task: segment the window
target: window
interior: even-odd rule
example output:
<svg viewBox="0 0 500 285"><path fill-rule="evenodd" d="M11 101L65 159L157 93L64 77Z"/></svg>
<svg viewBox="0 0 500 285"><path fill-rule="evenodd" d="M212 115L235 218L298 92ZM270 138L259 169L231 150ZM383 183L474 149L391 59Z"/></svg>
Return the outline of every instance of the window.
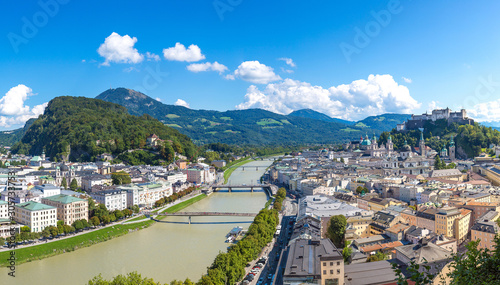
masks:
<svg viewBox="0 0 500 285"><path fill-rule="evenodd" d="M326 275L326 270L323 270L323 275Z"/></svg>
<svg viewBox="0 0 500 285"><path fill-rule="evenodd" d="M333 274L333 270L330 270L330 274Z"/></svg>
<svg viewBox="0 0 500 285"><path fill-rule="evenodd" d="M337 269L337 274L340 274L340 269Z"/></svg>
<svg viewBox="0 0 500 285"><path fill-rule="evenodd" d="M326 266L326 262L323 262L323 266Z"/></svg>
<svg viewBox="0 0 500 285"><path fill-rule="evenodd" d="M339 285L339 283L338 278L333 278L335 279L326 279L325 281L325 285Z"/></svg>
<svg viewBox="0 0 500 285"><path fill-rule="evenodd" d="M330 266L333 266L333 262L330 262Z"/></svg>
<svg viewBox="0 0 500 285"><path fill-rule="evenodd" d="M337 266L340 266L340 261L338 261L337 264Z"/></svg>

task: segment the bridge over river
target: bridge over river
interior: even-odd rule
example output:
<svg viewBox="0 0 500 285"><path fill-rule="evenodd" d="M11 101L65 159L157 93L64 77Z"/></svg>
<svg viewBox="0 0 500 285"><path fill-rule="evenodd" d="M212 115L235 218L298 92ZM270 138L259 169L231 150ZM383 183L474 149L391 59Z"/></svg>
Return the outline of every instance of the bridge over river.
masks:
<svg viewBox="0 0 500 285"><path fill-rule="evenodd" d="M272 184L265 183L263 184L248 184L250 185L243 184L239 184L231 185L233 184L219 185L214 185L210 187L209 192L217 192L222 190L223 191L222 189L227 189L228 192L254 192L255 189L262 189L270 196L274 196L277 192L278 188L277 186ZM246 190L249 189L251 190Z"/></svg>
<svg viewBox="0 0 500 285"><path fill-rule="evenodd" d="M187 216L188 218L189 224L191 224L191 217L194 216L237 216L250 217L254 217L258 214L256 213L250 213L228 212L183 212L167 213L169 212L161 213L155 213L148 211L142 211L141 213L145 215L146 217L162 215L160 216Z"/></svg>

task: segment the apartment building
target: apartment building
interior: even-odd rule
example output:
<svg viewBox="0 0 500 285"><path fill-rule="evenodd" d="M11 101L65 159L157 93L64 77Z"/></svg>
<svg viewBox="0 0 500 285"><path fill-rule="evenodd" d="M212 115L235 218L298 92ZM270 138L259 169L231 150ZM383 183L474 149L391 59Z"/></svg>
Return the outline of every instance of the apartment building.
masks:
<svg viewBox="0 0 500 285"><path fill-rule="evenodd" d="M167 182L160 182L158 183L152 183L132 184L118 187L118 188L127 192L127 207L130 207L134 205L138 205L140 207L152 207L156 201L163 197L167 197L173 194L172 189L171 183Z"/></svg>
<svg viewBox="0 0 500 285"><path fill-rule="evenodd" d="M90 195L97 203L104 204L109 211L122 210L127 208L127 191L119 189L112 189L91 193Z"/></svg>
<svg viewBox="0 0 500 285"><path fill-rule="evenodd" d="M495 221L491 220L486 217L481 219L471 228L471 240L474 241L480 240L478 248L482 249L486 248L491 250L495 250L495 244L494 240L495 236L499 234L500 229Z"/></svg>
<svg viewBox="0 0 500 285"><path fill-rule="evenodd" d="M456 219L460 217L461 213L457 208L447 207L443 207L436 213L435 218L435 232L438 234L442 234L448 237L454 237L455 230L454 229L454 223Z"/></svg>
<svg viewBox="0 0 500 285"><path fill-rule="evenodd" d="M472 211L472 221L476 221L482 216L488 212L491 211L495 211L500 212L500 203L496 202L468 202L464 205L459 207L462 208L468 209Z"/></svg>
<svg viewBox="0 0 500 285"><path fill-rule="evenodd" d="M14 220L18 223L28 226L32 232L41 232L45 228L49 226L57 226L57 208L47 205L32 201L21 203L14 205Z"/></svg>
<svg viewBox="0 0 500 285"><path fill-rule="evenodd" d="M83 219L88 220L89 211L88 210L88 200L62 194L58 195L42 198L42 202L47 205L57 208L57 220L63 221L65 225L70 225L77 220Z"/></svg>

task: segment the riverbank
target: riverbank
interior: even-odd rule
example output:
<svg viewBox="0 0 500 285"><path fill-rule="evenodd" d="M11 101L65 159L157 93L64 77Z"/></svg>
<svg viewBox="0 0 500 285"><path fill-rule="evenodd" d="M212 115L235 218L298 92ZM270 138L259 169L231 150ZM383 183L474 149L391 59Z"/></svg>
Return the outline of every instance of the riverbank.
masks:
<svg viewBox="0 0 500 285"><path fill-rule="evenodd" d="M256 161L252 158L250 157L246 159L242 161L241 161L229 166L229 168L224 171L224 184L227 184L229 178L234 171L239 167L243 165L252 161Z"/></svg>
<svg viewBox="0 0 500 285"><path fill-rule="evenodd" d="M38 260L83 248L121 236L131 232L146 228L155 223L156 222L150 220L132 224L117 224L84 234L55 241L48 243L14 250L16 258L16 265L36 260ZM10 257L10 251L0 252L0 267L5 267L9 264L7 259Z"/></svg>
<svg viewBox="0 0 500 285"><path fill-rule="evenodd" d="M129 220L122 224L118 224L83 234L54 241L44 244L35 245L30 247L15 249L16 258L16 265L35 260L39 260L64 253L73 251L80 248L86 247L118 237L134 231L148 227L156 222L152 220L143 220L146 218L142 215ZM160 212L166 212L173 213L185 208L207 197L205 194L200 194L187 200L167 208ZM4 267L8 265L7 257L10 258L10 250L0 252L0 267ZM159 216L158 221L166 217L164 216Z"/></svg>
<svg viewBox="0 0 500 285"><path fill-rule="evenodd" d="M199 195L177 204L167 208L167 209L161 211L158 213L163 213L167 212L170 213L174 213L179 211L203 199L207 197L207 195L205 194L199 194Z"/></svg>

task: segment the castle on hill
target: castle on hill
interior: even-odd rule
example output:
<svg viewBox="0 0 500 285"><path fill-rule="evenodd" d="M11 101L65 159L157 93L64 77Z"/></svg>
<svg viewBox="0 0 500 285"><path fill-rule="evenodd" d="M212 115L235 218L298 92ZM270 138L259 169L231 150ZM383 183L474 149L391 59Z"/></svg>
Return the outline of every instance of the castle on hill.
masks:
<svg viewBox="0 0 500 285"><path fill-rule="evenodd" d="M431 114L413 115L407 121L397 125L397 131L415 130L419 128L424 128L425 123L429 121L434 122L441 119L447 120L448 124L457 123L463 125L469 124L470 125L474 124L474 120L467 117L466 110L462 109L457 112L453 112L448 108L444 109L439 109L433 110Z"/></svg>

